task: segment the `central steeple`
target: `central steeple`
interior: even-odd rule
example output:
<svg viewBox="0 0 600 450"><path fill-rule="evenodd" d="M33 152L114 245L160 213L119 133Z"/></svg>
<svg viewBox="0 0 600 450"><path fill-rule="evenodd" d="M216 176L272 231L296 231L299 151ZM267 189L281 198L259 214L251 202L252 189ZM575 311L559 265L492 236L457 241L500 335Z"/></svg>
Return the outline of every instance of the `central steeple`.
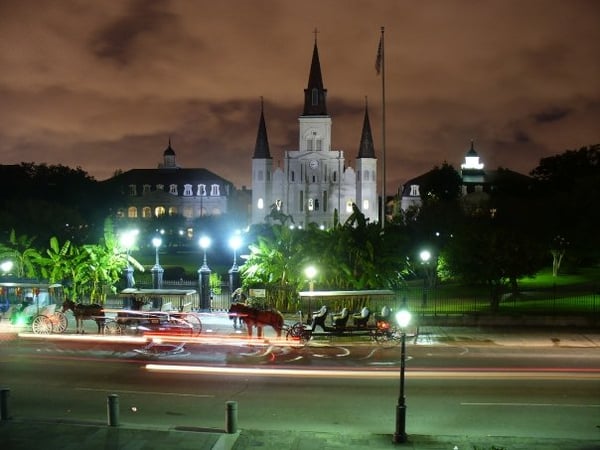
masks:
<svg viewBox="0 0 600 450"><path fill-rule="evenodd" d="M316 33L315 31L315 39L311 65L309 76L308 85L304 91L305 93L305 98L303 116L327 116L326 99L327 90L323 86L323 82L317 44Z"/></svg>

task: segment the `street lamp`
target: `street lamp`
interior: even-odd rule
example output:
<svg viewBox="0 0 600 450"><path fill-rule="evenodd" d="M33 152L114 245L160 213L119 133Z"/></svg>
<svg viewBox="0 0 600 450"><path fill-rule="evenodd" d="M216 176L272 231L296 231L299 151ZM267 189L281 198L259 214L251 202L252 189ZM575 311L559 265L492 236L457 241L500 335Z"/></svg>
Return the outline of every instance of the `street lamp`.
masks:
<svg viewBox="0 0 600 450"><path fill-rule="evenodd" d="M406 327L410 323L411 317L410 312L406 309L406 305L403 305L402 309L396 314L396 319L401 331L401 355L400 378L400 391L396 411L396 430L393 436L393 443L404 443L407 441L406 426L406 407L404 390L405 378L406 348Z"/></svg>
<svg viewBox="0 0 600 450"><path fill-rule="evenodd" d="M431 258L431 254L429 250L422 250L419 255L422 263L424 267L423 284L422 303L422 307L425 307L427 304L427 286L428 270L427 265Z"/></svg>
<svg viewBox="0 0 600 450"><path fill-rule="evenodd" d="M237 265L237 250L242 246L242 240L240 234L236 234L229 240L229 244L233 251L233 264L229 272L230 290L232 294L236 289L240 287L240 280L239 269Z"/></svg>
<svg viewBox="0 0 600 450"><path fill-rule="evenodd" d="M211 239L206 236L202 236L199 240L199 245L203 251L203 263L199 270L198 269L201 300L201 310L208 310L210 307L210 279L211 271L207 264L206 252L207 248L211 246Z"/></svg>
<svg viewBox="0 0 600 450"><path fill-rule="evenodd" d="M11 271L13 267L13 261L9 260L5 260L7 261L3 261L0 265L0 269L3 273L5 276L10 274Z"/></svg>
<svg viewBox="0 0 600 450"><path fill-rule="evenodd" d="M159 259L159 248L162 243L162 239L157 236L152 239L152 244L155 248L155 264L151 270L153 286L154 289L162 289L163 281L163 277L164 269L160 266Z"/></svg>
<svg viewBox="0 0 600 450"><path fill-rule="evenodd" d="M314 289L314 279L317 273L317 269L313 266L309 266L305 268L305 274L309 281L309 291L313 291Z"/></svg>
<svg viewBox="0 0 600 450"><path fill-rule="evenodd" d="M123 233L120 238L120 242L123 248L124 247L126 251L126 255L127 265L124 271L124 275L127 288L133 288L135 284L134 280L133 275L134 270L130 263L130 251L134 244L139 230L130 230Z"/></svg>

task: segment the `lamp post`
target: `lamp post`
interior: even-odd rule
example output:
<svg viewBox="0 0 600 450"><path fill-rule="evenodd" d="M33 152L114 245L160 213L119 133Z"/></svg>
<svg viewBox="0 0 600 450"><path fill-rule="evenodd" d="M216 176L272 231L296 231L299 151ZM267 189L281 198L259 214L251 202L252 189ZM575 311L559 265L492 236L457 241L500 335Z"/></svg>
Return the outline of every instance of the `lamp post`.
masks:
<svg viewBox="0 0 600 450"><path fill-rule="evenodd" d="M240 235L236 234L229 240L229 244L233 251L233 264L229 272L229 276L230 292L233 293L236 289L240 287L240 280L239 269L237 265L237 251L241 246L242 240Z"/></svg>
<svg viewBox="0 0 600 450"><path fill-rule="evenodd" d="M13 266L13 261L9 260L7 260L0 263L0 269L3 273L4 277L5 276L9 275L12 270Z"/></svg>
<svg viewBox="0 0 600 450"><path fill-rule="evenodd" d="M136 237L138 233L138 230L130 230L123 233L120 238L121 245L126 249L126 255L127 265L124 270L124 274L125 282L127 288L133 288L135 284L133 274L134 270L130 263L130 252L135 242Z"/></svg>
<svg viewBox="0 0 600 450"><path fill-rule="evenodd" d="M157 236L152 239L152 244L155 248L155 264L151 270L152 277L153 289L162 289L163 283L163 279L164 269L160 266L159 259L159 248L162 243L162 239Z"/></svg>
<svg viewBox="0 0 600 450"><path fill-rule="evenodd" d="M199 270L198 269L199 279L200 292L201 308L203 310L210 310L210 279L211 271L207 264L206 251L210 246L211 242L210 238L206 236L202 236L199 240L199 245L203 251L203 263Z"/></svg>
<svg viewBox="0 0 600 450"><path fill-rule="evenodd" d="M405 381L406 346L406 333L405 328L409 323L411 319L411 313L406 309L406 305L403 305L402 309L396 314L396 319L401 330L401 355L400 378L400 390L396 410L396 429L393 438L393 443L404 443L407 441L406 426L406 406L404 389Z"/></svg>
<svg viewBox="0 0 600 450"><path fill-rule="evenodd" d="M431 254L429 250L422 250L419 255L423 266L424 266L423 284L422 303L422 307L425 307L427 304L427 288L428 268L427 266L431 257Z"/></svg>
<svg viewBox="0 0 600 450"><path fill-rule="evenodd" d="M317 269L313 266L309 266L305 268L305 274L308 279L309 283L309 291L314 291L314 279L317 273Z"/></svg>

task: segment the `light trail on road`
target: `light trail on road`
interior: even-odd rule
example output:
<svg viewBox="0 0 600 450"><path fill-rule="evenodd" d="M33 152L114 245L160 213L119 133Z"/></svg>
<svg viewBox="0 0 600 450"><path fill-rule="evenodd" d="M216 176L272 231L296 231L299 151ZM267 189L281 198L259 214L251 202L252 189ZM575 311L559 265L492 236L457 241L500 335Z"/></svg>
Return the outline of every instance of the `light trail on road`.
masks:
<svg viewBox="0 0 600 450"><path fill-rule="evenodd" d="M258 368L250 367L217 367L190 365L158 364L153 363L145 365L145 369L151 372L172 373L224 375L238 376L324 378L394 379L399 377L398 370L382 369L375 370L329 369L295 369L262 367ZM484 378L489 379L564 379L571 380L575 379L600 381L600 369L541 369L533 370L489 369L473 368L457 370L453 369L422 370L414 369L407 371L406 376L410 378L426 378L437 379L441 378L458 379Z"/></svg>

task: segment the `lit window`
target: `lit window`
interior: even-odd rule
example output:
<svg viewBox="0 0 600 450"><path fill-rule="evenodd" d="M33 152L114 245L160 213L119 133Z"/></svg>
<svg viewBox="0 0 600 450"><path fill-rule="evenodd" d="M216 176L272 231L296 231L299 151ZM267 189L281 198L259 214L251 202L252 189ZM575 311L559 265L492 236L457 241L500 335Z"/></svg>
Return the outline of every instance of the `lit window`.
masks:
<svg viewBox="0 0 600 450"><path fill-rule="evenodd" d="M206 188L205 184L199 184L197 187L197 196L206 196Z"/></svg>
<svg viewBox="0 0 600 450"><path fill-rule="evenodd" d="M308 210L311 211L314 209L313 203L313 199L311 198L312 199L308 199Z"/></svg>
<svg viewBox="0 0 600 450"><path fill-rule="evenodd" d="M187 218L192 218L193 216L193 208L191 207L184 207L183 212L183 216Z"/></svg>
<svg viewBox="0 0 600 450"><path fill-rule="evenodd" d="M166 211L165 212L165 208L161 206L155 208L155 216L157 217L164 216ZM149 211L149 208L148 209Z"/></svg>
<svg viewBox="0 0 600 450"><path fill-rule="evenodd" d="M144 207L142 210L142 217L145 218L151 218L152 216L151 212L151 208L149 207Z"/></svg>
<svg viewBox="0 0 600 450"><path fill-rule="evenodd" d="M169 216L173 216L177 214L178 210L177 211L177 207L171 206L168 211Z"/></svg>
<svg viewBox="0 0 600 450"><path fill-rule="evenodd" d="M211 186L211 191L210 195L213 196L220 196L220 192L219 185L215 184L214 184L212 185Z"/></svg>
<svg viewBox="0 0 600 450"><path fill-rule="evenodd" d="M363 210L365 210L365 211L369 209L369 200L363 200Z"/></svg>
<svg viewBox="0 0 600 450"><path fill-rule="evenodd" d="M282 202L279 198L275 203L277 211L281 211L282 207Z"/></svg>
<svg viewBox="0 0 600 450"><path fill-rule="evenodd" d="M259 209L263 209L264 207L264 200L261 198L259 198L257 204L257 208Z"/></svg>
<svg viewBox="0 0 600 450"><path fill-rule="evenodd" d="M346 204L346 212L348 213L352 213L353 209L352 207L353 203L350 199Z"/></svg>
<svg viewBox="0 0 600 450"><path fill-rule="evenodd" d="M420 196L419 189L419 185L411 185L410 190L410 196L418 197Z"/></svg>
<svg viewBox="0 0 600 450"><path fill-rule="evenodd" d="M132 206L128 208L127 216L130 218L137 218L138 216L137 208Z"/></svg>

